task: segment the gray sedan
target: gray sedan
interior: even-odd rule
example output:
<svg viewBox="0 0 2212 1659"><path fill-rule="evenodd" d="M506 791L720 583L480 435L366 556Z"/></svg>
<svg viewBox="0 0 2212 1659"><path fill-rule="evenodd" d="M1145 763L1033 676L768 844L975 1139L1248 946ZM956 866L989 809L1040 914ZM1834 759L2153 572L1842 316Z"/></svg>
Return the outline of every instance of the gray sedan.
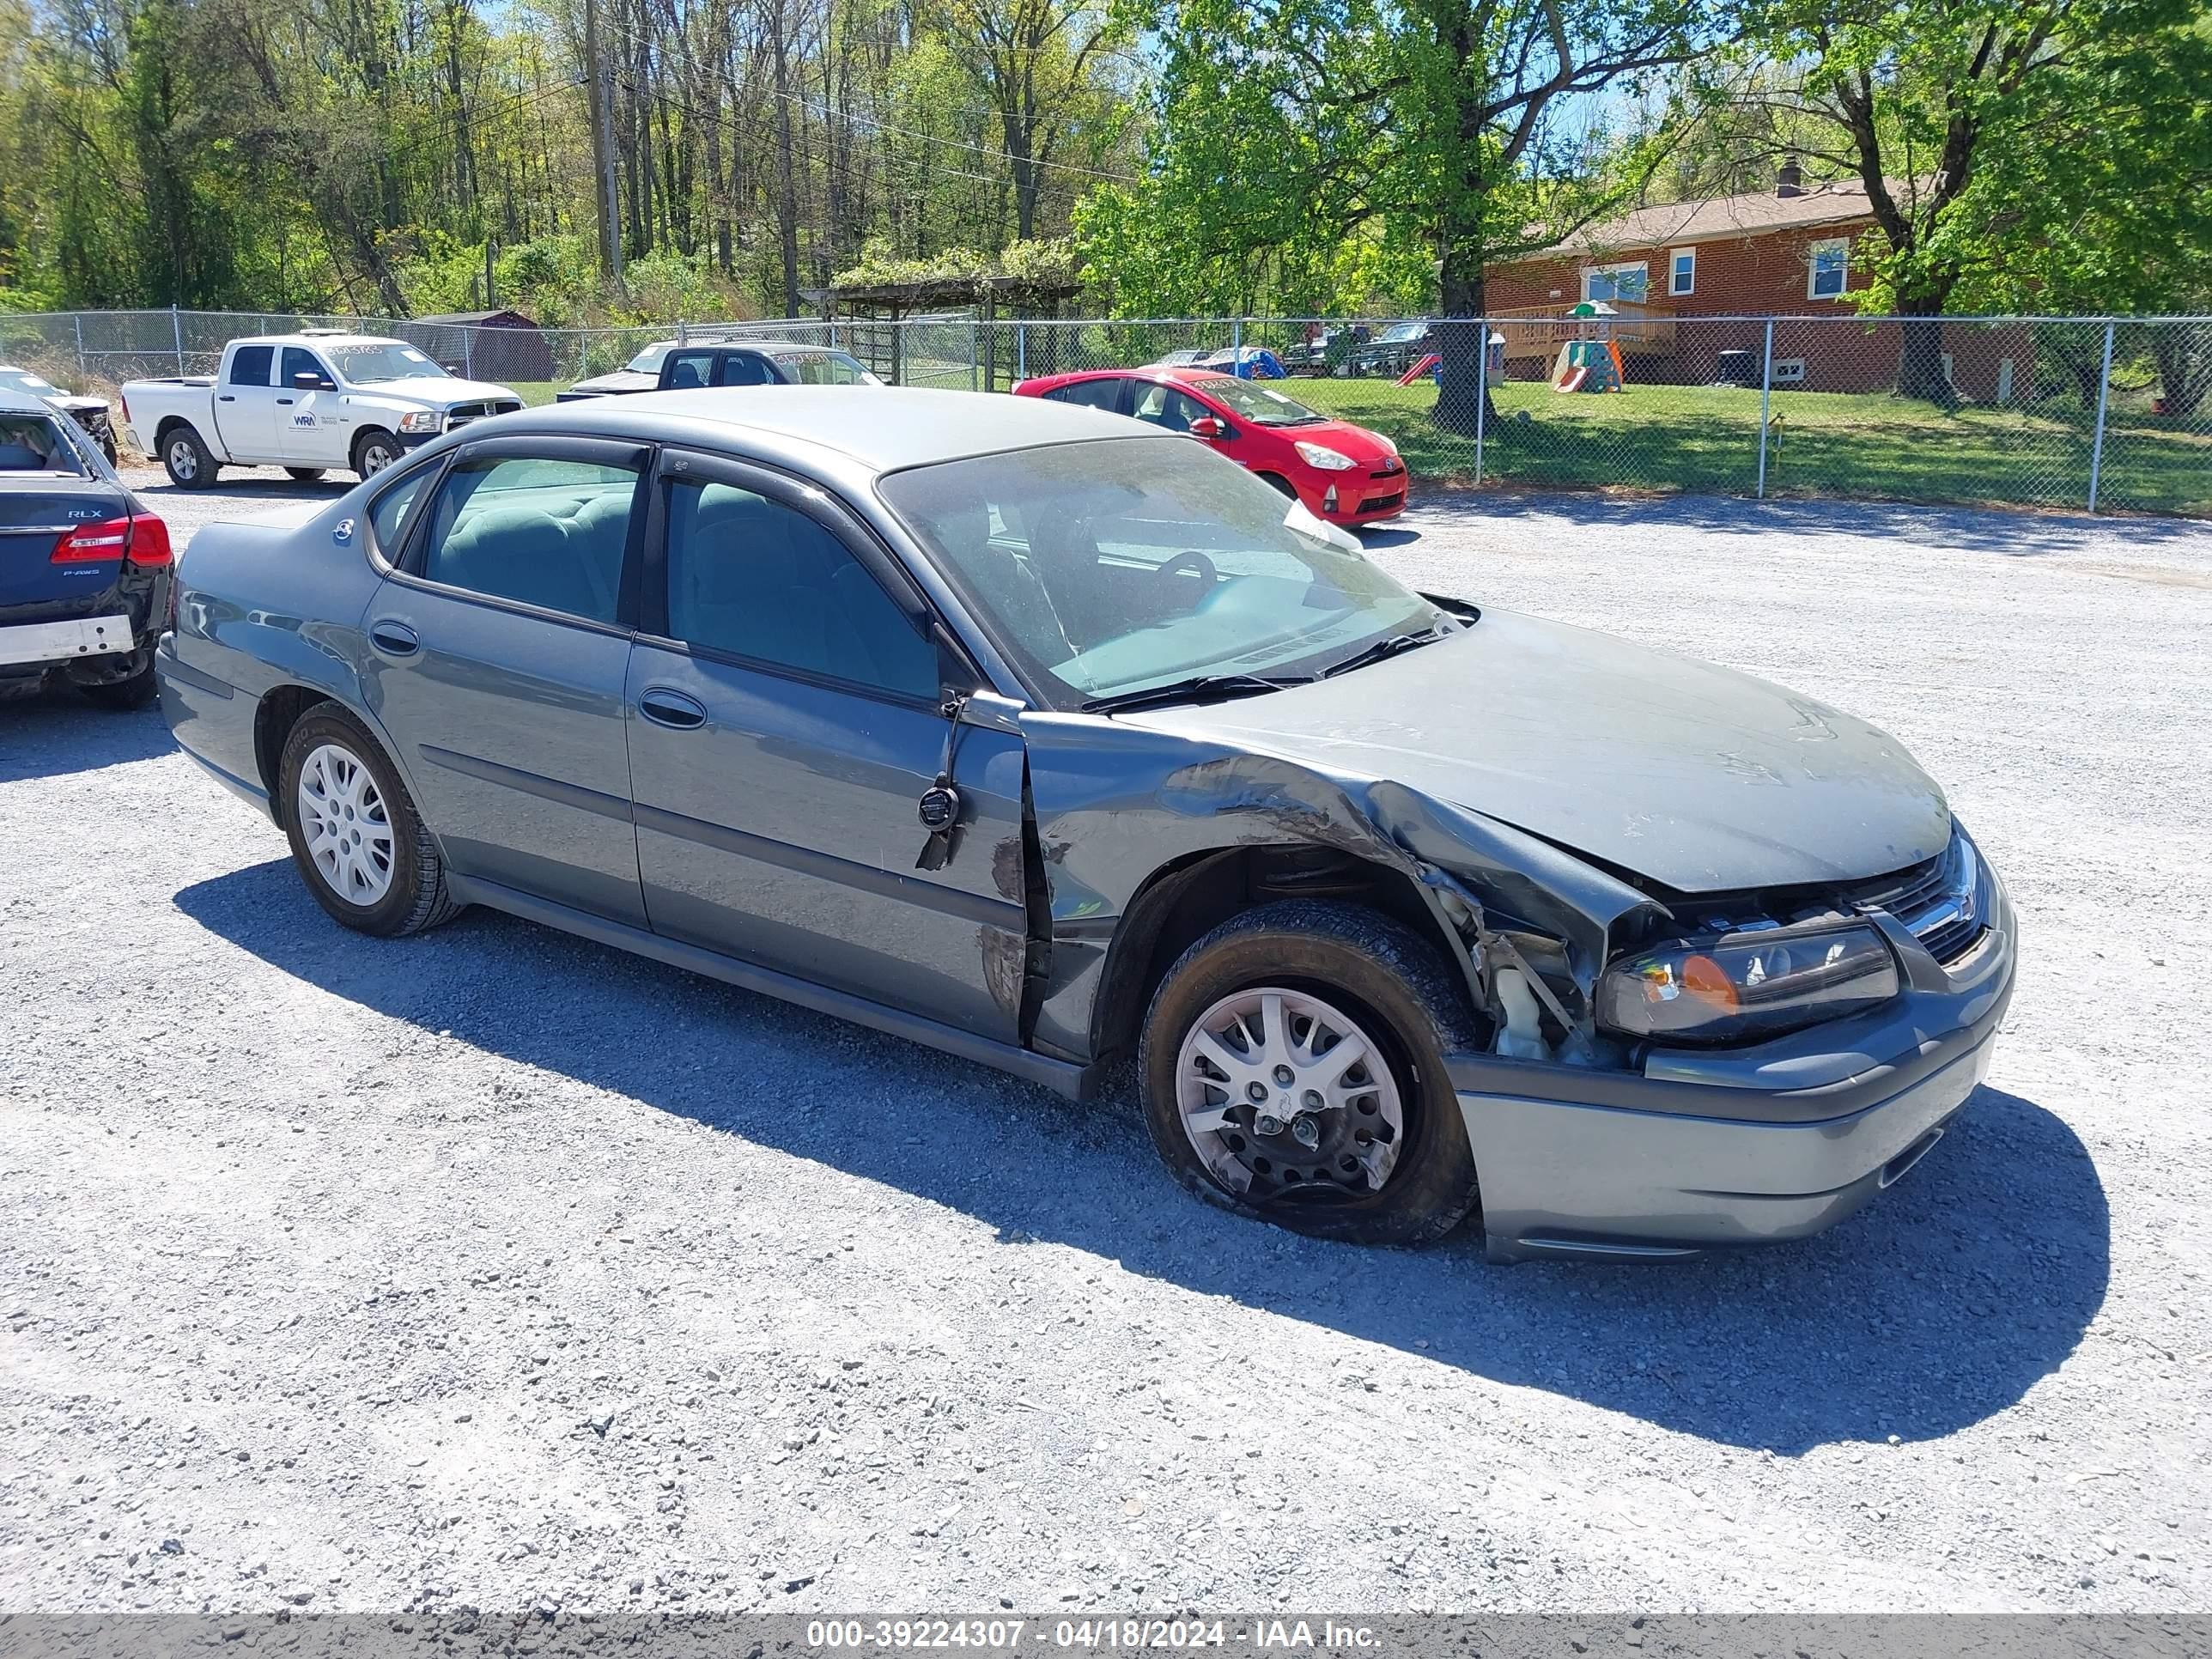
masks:
<svg viewBox="0 0 2212 1659"><path fill-rule="evenodd" d="M1983 1077L2014 978L2014 919L2002 888L1931 782L1885 734L1811 699L1717 667L1399 585L1337 532L1202 447L1083 408L957 392L793 387L767 392L660 393L496 417L439 441L344 497L276 523L208 527L183 562L179 620L157 656L165 713L185 750L283 829L307 889L343 925L395 937L483 903L1086 1095L1132 1055L1151 1132L1167 1166L1194 1193L1249 1214L1346 1240L1417 1243L1475 1213L1492 1255L1661 1256L1809 1233L1848 1213L1925 1155Z"/></svg>

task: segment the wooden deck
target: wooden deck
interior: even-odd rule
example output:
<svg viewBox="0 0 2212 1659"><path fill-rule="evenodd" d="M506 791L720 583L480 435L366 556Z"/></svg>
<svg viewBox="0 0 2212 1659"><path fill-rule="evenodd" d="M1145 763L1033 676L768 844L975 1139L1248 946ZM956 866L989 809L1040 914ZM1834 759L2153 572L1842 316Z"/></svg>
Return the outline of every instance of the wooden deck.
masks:
<svg viewBox="0 0 2212 1659"><path fill-rule="evenodd" d="M1575 317L1565 314L1569 307L1559 305L1504 309L1490 313L1489 322L1505 337L1507 358L1550 358L1568 341L1611 338L1626 356L1656 356L1669 354L1674 348L1675 322L1673 308L1662 305L1611 301L1615 314L1609 317Z"/></svg>

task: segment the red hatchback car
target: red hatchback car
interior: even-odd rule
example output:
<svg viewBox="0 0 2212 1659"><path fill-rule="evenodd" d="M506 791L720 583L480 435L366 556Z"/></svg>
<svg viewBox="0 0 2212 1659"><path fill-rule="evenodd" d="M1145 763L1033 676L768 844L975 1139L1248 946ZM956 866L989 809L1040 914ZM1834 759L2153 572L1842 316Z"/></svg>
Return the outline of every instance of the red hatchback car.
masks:
<svg viewBox="0 0 2212 1659"><path fill-rule="evenodd" d="M1403 512L1407 501L1407 471L1393 443L1379 433L1323 416L1273 388L1216 371L1185 368L1156 367L1056 374L1020 382L1014 392L1107 410L1205 441L1332 523L1352 527L1384 520Z"/></svg>

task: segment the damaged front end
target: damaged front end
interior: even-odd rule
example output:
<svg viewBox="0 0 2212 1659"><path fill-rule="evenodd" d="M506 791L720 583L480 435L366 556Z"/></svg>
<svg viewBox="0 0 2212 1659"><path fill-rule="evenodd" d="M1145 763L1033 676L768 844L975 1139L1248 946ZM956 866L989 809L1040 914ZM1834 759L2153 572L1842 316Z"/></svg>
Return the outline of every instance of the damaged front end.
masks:
<svg viewBox="0 0 2212 1659"><path fill-rule="evenodd" d="M1960 828L1938 859L1879 880L1723 895L1684 895L1400 783L1336 775L1302 762L1172 732L1048 714L1025 715L1040 854L1048 875L1053 931L1042 1036L1073 1042L1079 1018L1097 1042L1110 1028L1111 956L1163 865L1206 873L1205 855L1242 848L1321 848L1403 878L1453 951L1488 1046L1447 1060L1476 1166L1487 1248L1498 1260L1558 1255L1663 1256L1812 1232L1847 1213L1922 1157L1987 1068L1988 1043L2011 990L2013 917L2002 888Z"/></svg>

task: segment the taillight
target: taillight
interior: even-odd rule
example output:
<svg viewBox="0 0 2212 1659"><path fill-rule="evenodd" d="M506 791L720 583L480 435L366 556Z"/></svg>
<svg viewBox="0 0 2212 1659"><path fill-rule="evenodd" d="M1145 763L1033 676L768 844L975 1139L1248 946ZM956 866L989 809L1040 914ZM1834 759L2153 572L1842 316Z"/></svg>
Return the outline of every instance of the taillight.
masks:
<svg viewBox="0 0 2212 1659"><path fill-rule="evenodd" d="M131 422L131 414L128 407L127 396L118 392L118 400L124 422L127 426Z"/></svg>
<svg viewBox="0 0 2212 1659"><path fill-rule="evenodd" d="M167 525L160 518L149 514L134 518L122 517L74 527L58 540L50 558L52 563L68 563L113 561L127 557L131 564L143 568L164 567L173 563L173 549Z"/></svg>
<svg viewBox="0 0 2212 1659"><path fill-rule="evenodd" d="M52 556L52 563L117 561L124 557L131 540L132 520L126 516L105 521L79 526L68 532L58 541Z"/></svg>
<svg viewBox="0 0 2212 1659"><path fill-rule="evenodd" d="M171 565L173 556L170 536L166 522L157 516L145 514L131 520L132 532L128 544L127 556L133 566L147 568Z"/></svg>

